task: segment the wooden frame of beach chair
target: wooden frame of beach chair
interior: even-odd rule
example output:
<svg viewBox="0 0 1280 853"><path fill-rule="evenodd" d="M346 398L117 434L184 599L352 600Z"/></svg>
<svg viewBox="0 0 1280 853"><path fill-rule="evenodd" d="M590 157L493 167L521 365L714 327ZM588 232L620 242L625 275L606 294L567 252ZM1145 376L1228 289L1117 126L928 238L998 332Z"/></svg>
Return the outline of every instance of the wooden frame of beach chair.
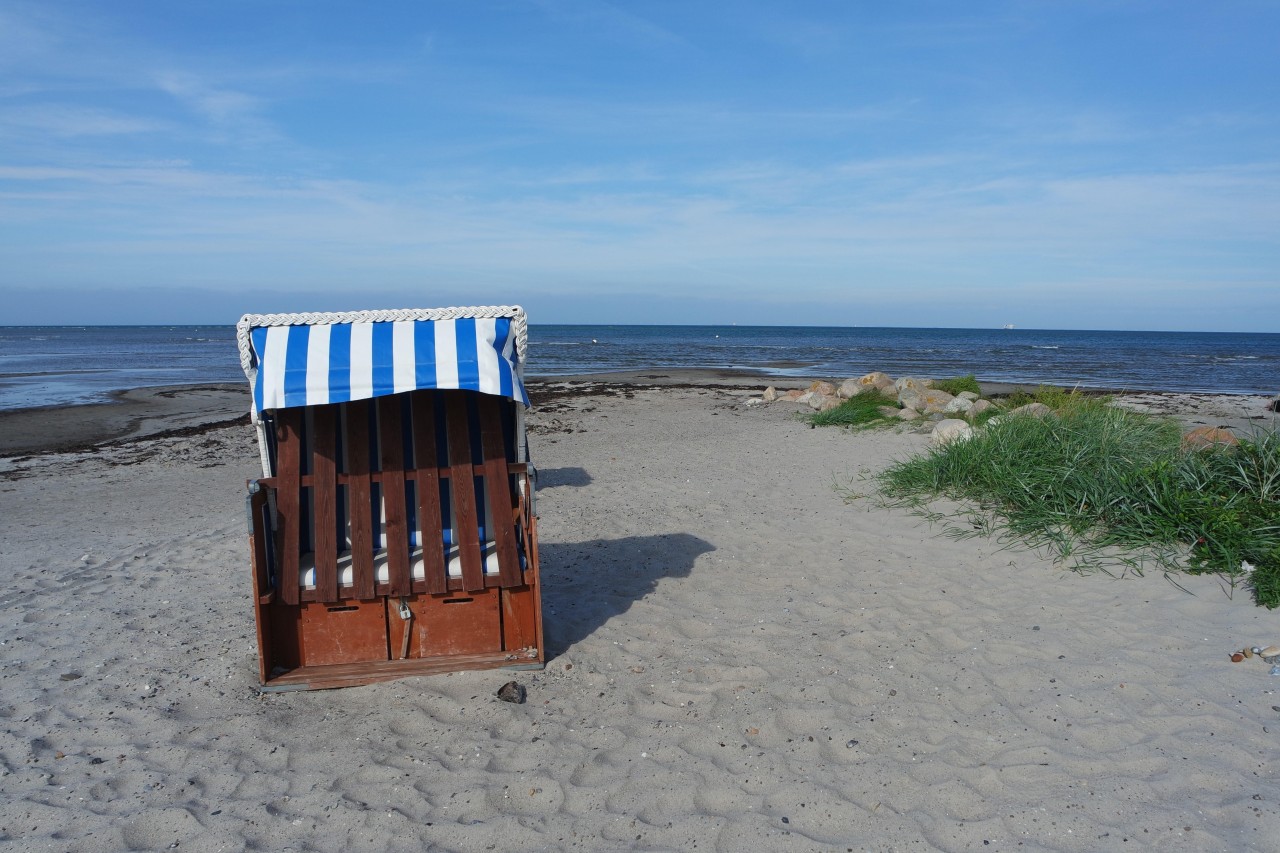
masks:
<svg viewBox="0 0 1280 853"><path fill-rule="evenodd" d="M253 593L262 688L269 691L328 688L465 669L540 668L544 664L536 524L523 431L525 317L520 309L503 307L312 315L246 315L239 324L242 360L253 387L264 478L250 482L248 499Z"/></svg>

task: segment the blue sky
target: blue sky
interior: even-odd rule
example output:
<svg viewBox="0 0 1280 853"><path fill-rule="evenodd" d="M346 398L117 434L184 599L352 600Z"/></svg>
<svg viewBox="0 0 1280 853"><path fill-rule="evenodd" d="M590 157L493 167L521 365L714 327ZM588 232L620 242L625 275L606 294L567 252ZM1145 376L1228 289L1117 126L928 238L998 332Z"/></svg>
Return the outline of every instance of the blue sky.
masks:
<svg viewBox="0 0 1280 853"><path fill-rule="evenodd" d="M567 0L396 3L0 0L0 323L233 322L242 312L522 303L534 322L664 322L1277 331L1280 316L1280 4L1269 2L599 2Z"/></svg>

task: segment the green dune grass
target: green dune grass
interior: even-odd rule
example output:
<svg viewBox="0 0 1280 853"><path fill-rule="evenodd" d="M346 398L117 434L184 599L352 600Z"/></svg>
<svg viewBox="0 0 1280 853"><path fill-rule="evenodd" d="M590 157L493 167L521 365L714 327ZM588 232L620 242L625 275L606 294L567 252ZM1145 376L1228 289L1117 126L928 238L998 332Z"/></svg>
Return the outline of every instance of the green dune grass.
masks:
<svg viewBox="0 0 1280 853"><path fill-rule="evenodd" d="M946 445L891 467L878 477L880 497L886 504L907 507L945 522L952 535L999 534L1033 547L1043 547L1078 570L1101 569L1120 564L1140 572L1151 564L1168 571L1221 574L1232 587L1246 581L1259 605L1280 607L1280 440L1275 432L1260 433L1234 446L1189 451L1180 447L1181 429L1175 421L1121 410L1100 399L1064 393L1051 400L1055 414L1045 417L1005 416L977 431L971 439ZM930 511L931 500L942 497L960 500L966 508L946 518Z"/></svg>

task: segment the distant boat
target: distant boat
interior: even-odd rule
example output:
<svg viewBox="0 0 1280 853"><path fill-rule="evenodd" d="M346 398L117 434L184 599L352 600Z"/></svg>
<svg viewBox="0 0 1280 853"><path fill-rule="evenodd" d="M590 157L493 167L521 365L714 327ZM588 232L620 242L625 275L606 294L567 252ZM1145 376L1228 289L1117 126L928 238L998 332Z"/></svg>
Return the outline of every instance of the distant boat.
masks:
<svg viewBox="0 0 1280 853"><path fill-rule="evenodd" d="M1015 325L1010 323L1011 324L1004 324L1001 329L1007 330L1011 330L1015 329Z"/></svg>

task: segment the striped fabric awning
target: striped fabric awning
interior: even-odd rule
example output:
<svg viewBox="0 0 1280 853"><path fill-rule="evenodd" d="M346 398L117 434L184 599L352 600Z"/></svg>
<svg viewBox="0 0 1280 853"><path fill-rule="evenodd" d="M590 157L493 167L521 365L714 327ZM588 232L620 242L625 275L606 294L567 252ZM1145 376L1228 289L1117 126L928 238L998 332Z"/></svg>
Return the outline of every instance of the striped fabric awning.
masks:
<svg viewBox="0 0 1280 853"><path fill-rule="evenodd" d="M420 389L462 389L506 397L530 405L522 379L526 330L522 309L506 308L443 309L303 315L245 315L238 325L242 363L252 385L255 412L284 408L361 400Z"/></svg>

